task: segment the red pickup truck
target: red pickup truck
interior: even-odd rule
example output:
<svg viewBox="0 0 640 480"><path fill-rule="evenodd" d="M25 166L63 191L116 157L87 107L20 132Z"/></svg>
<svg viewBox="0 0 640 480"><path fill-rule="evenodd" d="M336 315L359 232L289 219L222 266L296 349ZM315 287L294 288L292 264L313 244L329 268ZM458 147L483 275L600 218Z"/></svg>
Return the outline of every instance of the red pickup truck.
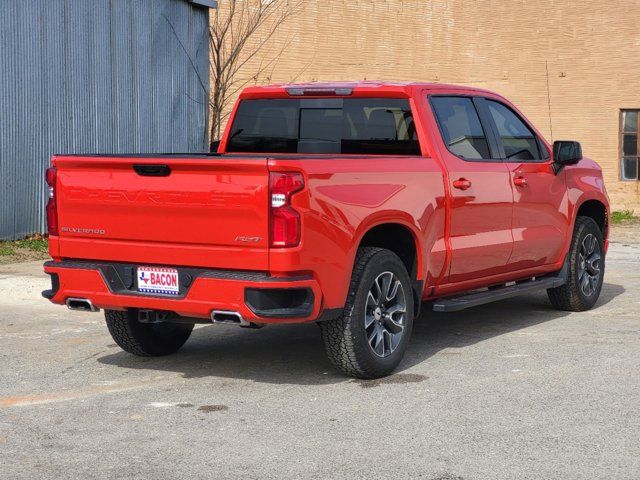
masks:
<svg viewBox="0 0 640 480"><path fill-rule="evenodd" d="M500 95L475 88L423 83L342 82L281 85L245 89L240 96L216 152L208 154L102 155L55 155L46 176L51 193L47 206L51 260L44 265L53 285L43 296L75 310L105 311L107 326L116 343L129 353L146 356L171 354L184 345L196 323L229 323L251 328L277 323L318 322L330 361L343 372L363 379L388 375L401 361L422 302L437 311L453 311L545 288L554 307L575 312L593 307L602 287L607 247L609 206L601 171L596 162L582 157L580 143L560 140L551 146L514 106Z"/></svg>

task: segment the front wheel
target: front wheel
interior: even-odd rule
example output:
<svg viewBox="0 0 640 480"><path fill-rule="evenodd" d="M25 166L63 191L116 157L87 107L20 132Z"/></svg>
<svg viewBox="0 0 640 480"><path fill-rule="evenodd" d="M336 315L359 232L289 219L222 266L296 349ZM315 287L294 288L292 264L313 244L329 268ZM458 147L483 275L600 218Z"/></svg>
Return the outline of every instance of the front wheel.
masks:
<svg viewBox="0 0 640 480"><path fill-rule="evenodd" d="M602 288L605 266L604 244L601 230L592 218L580 216L576 220L571 246L568 255L568 265L567 280L565 284L559 287L547 290L551 304L558 309L568 311L584 311L592 308L598 299Z"/></svg>
<svg viewBox="0 0 640 480"><path fill-rule="evenodd" d="M386 249L371 247L364 247L358 250L353 272L346 305L340 317L320 324L322 336L329 359L337 369L350 376L366 379L378 378L388 375L398 366L404 355L412 329L414 312L411 282L405 266L397 255Z"/></svg>

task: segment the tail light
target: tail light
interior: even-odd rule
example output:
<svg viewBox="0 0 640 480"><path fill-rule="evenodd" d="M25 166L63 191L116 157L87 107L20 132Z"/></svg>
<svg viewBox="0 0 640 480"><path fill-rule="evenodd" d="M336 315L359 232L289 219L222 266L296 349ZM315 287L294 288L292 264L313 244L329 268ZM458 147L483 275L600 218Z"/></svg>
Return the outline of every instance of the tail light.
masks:
<svg viewBox="0 0 640 480"><path fill-rule="evenodd" d="M270 245L273 247L292 247L298 245L300 238L301 223L300 214L291 205L291 198L293 194L303 189L304 185L304 179L301 173L295 172L270 172L270 198L271 202L270 209Z"/></svg>
<svg viewBox="0 0 640 480"><path fill-rule="evenodd" d="M58 236L58 221L56 197L56 187L57 173L55 167L51 167L46 170L46 182L48 186L48 200L46 206L46 211L48 230L48 234L51 236Z"/></svg>

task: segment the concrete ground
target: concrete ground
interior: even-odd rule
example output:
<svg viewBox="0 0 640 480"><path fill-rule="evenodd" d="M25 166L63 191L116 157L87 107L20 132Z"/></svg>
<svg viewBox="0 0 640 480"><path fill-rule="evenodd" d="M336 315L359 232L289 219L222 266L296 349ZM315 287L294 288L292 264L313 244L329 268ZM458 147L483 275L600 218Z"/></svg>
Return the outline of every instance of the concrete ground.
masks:
<svg viewBox="0 0 640 480"><path fill-rule="evenodd" d="M197 328L183 350L171 357L143 359L121 352L109 337L101 314L77 313L50 304L38 295L48 284L39 263L0 266L0 479L112 478L283 479L315 478L534 479L640 479L640 244L613 243L610 250L604 288L599 303L592 311L570 314L552 310L544 294L530 295L455 314L424 313L416 323L407 357L395 375L376 382L355 381L336 374L325 357L317 326L283 326L251 331L216 325Z"/></svg>

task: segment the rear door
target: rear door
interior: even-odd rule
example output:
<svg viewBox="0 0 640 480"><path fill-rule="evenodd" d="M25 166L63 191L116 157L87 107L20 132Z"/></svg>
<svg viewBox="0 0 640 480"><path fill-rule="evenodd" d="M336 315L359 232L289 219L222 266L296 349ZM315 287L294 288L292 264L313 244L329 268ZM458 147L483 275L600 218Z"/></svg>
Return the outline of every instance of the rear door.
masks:
<svg viewBox="0 0 640 480"><path fill-rule="evenodd" d="M499 157L494 137L484 130L475 100L472 96L449 95L430 95L429 100L438 125L440 135L435 143L446 166L451 197L449 231L451 254L449 281L455 283L501 273L507 270L507 265L513 246L511 227L512 213L512 194L509 170Z"/></svg>
<svg viewBox="0 0 640 480"><path fill-rule="evenodd" d="M268 172L266 158L231 158L161 156L157 158L125 157L93 157L59 156L54 159L58 174L58 211L60 230L60 256L69 258L251 270L268 270Z"/></svg>
<svg viewBox="0 0 640 480"><path fill-rule="evenodd" d="M513 271L557 262L560 258L564 246L568 228L567 213L567 195L564 171L556 175L552 167L548 148L521 116L508 105L497 100L487 98L482 101L497 137L499 152L509 170L510 180L514 198L513 217L513 232L514 244L508 267Z"/></svg>

